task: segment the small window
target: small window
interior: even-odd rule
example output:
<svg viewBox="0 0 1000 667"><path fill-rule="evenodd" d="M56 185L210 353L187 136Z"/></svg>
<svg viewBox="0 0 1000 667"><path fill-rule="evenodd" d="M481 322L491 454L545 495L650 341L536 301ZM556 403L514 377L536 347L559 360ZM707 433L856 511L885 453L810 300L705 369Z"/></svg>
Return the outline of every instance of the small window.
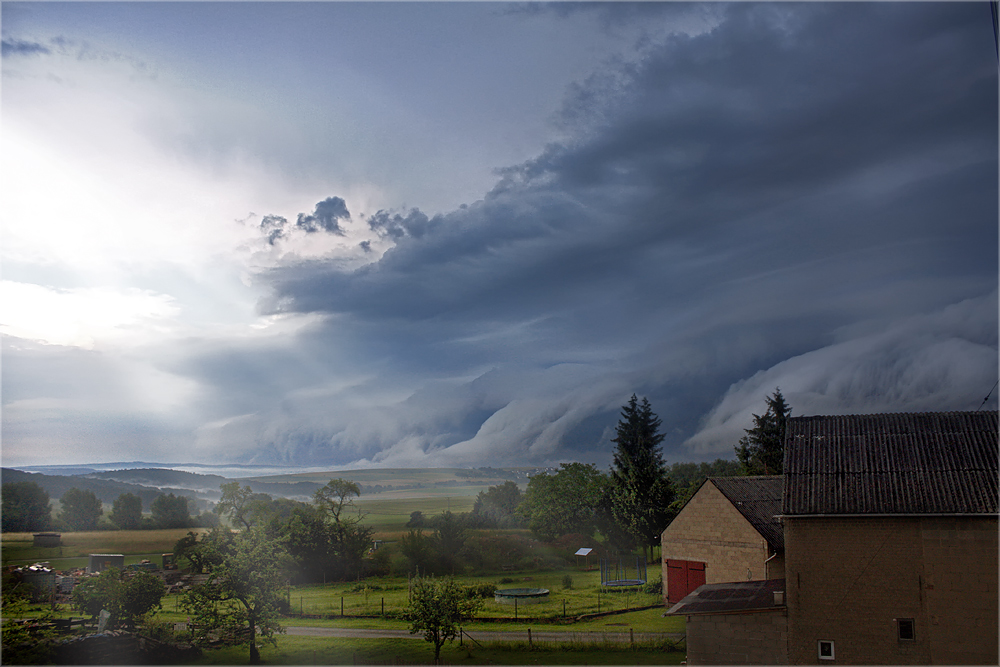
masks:
<svg viewBox="0 0 1000 667"><path fill-rule="evenodd" d="M900 618L895 620L897 621L897 632L899 641L915 641L915 626L914 619L910 618Z"/></svg>
<svg viewBox="0 0 1000 667"><path fill-rule="evenodd" d="M834 642L830 640L819 640L818 645L818 658L821 660L835 660Z"/></svg>

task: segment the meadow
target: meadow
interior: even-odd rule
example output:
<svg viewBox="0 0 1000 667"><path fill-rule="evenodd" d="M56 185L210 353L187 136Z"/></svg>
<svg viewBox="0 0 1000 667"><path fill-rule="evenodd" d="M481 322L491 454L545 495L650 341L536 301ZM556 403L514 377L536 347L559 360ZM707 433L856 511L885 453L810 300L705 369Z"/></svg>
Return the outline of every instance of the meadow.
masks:
<svg viewBox="0 0 1000 667"><path fill-rule="evenodd" d="M599 563L582 560L552 569L525 569L479 574L456 572L453 578L465 585L492 583L501 588L548 588L549 600L539 605L502 606L489 597L467 631L505 630L522 632L528 627L573 633L622 631L684 633L683 618L664 618L661 595L630 590L605 590L600 584ZM290 612L282 621L285 626L393 629L406 630L409 624L401 616L408 603L408 575L396 570L394 576L372 577L357 581L291 586L285 590ZM539 643L529 647L522 642L453 643L442 652L443 662L460 664L679 664L684 653L666 650L662 645L575 645L569 639L562 645ZM148 557L156 563L160 554L171 551L175 542L187 533L186 529L143 531L99 531L62 534L62 547L44 549L33 547L31 533L4 533L0 548L3 565L49 561L58 571L86 566L89 553L123 553L127 565ZM434 657L428 643L413 639L338 639L334 642L318 637L280 636L278 647L266 647L261 654L268 664L427 664ZM391 497L385 493L365 495L354 501L366 524L375 528L374 538L392 543L405 533L411 512L420 510L427 519L449 510L455 513L469 512L482 485L407 490L404 497ZM245 649L207 650L198 664L238 664L246 661ZM167 595L156 619L172 624L187 622L178 595ZM57 605L56 617L80 616L65 605ZM657 579L660 568L650 564L649 579ZM39 605L32 615L44 612Z"/></svg>

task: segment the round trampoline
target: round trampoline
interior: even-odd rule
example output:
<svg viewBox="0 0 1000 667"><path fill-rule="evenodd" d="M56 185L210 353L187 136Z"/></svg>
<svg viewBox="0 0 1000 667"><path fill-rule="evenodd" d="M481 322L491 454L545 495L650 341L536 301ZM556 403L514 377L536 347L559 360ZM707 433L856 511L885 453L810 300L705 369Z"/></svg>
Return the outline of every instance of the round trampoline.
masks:
<svg viewBox="0 0 1000 667"><path fill-rule="evenodd" d="M549 593L549 589L539 588L514 588L514 589L495 590L495 600L497 603L510 605L539 604L548 600Z"/></svg>

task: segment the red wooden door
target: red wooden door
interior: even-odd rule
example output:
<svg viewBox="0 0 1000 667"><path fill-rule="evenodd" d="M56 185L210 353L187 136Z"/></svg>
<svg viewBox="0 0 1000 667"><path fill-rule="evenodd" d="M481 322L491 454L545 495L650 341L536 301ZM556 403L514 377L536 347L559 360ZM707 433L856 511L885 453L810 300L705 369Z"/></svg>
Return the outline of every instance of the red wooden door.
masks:
<svg viewBox="0 0 1000 667"><path fill-rule="evenodd" d="M666 562L667 566L667 603L672 604L678 602L691 592L705 583L705 563L701 562L668 559Z"/></svg>

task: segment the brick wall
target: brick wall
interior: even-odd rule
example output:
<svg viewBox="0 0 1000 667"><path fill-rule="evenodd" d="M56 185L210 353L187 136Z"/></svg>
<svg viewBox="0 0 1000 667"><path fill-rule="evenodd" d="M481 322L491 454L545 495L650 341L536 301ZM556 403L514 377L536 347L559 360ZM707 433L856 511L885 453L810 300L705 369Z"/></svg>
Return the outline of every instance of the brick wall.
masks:
<svg viewBox="0 0 1000 667"><path fill-rule="evenodd" d="M768 577L764 563L768 556L768 548L765 540L719 490L709 481L703 485L661 535L662 561L665 603L668 595L666 563L667 559L697 561L706 563L705 575L707 584L763 579Z"/></svg>
<svg viewBox="0 0 1000 667"><path fill-rule="evenodd" d="M721 614L701 614L688 616L686 625L687 645L687 664L692 665L781 665L788 664L787 647L787 617L785 607L771 611L747 613Z"/></svg>
<svg viewBox="0 0 1000 667"><path fill-rule="evenodd" d="M997 663L997 518L930 519L917 517L886 517L828 518L785 518L786 589L789 629L789 661L793 664L817 664L817 641L833 640L836 659L823 664L944 664ZM898 618L914 618L915 640L899 641L896 622Z"/></svg>

